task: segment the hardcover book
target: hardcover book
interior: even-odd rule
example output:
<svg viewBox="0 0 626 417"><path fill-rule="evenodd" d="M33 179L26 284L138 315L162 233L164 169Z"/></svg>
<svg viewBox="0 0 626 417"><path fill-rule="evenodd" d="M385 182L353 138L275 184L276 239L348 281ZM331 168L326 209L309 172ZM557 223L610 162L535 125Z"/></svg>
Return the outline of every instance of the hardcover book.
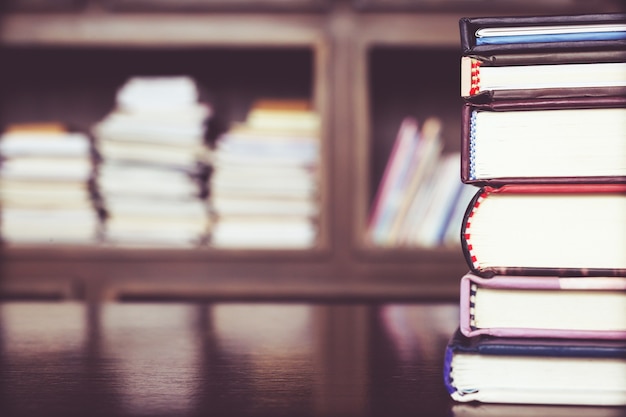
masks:
<svg viewBox="0 0 626 417"><path fill-rule="evenodd" d="M444 382L453 400L464 402L512 403L617 406L626 405L626 340L515 338L501 338L482 335L469 338L457 330L447 346L444 364Z"/></svg>
<svg viewBox="0 0 626 417"><path fill-rule="evenodd" d="M521 100L505 100L483 104L465 103L462 112L461 178L464 182L479 185L493 185L517 183L616 183L626 183L626 97L616 97Z"/></svg>
<svg viewBox="0 0 626 417"><path fill-rule="evenodd" d="M592 338L603 339L626 339L626 277L572 277L546 276L507 276L497 275L490 278L483 278L469 272L461 278L460 299L460 330L466 336L485 334L502 337Z"/></svg>
<svg viewBox="0 0 626 417"><path fill-rule="evenodd" d="M599 13L595 14L540 16L482 17L463 18L459 20L460 35L463 55L480 54L496 52L504 53L535 52L543 51L550 52L562 50L578 51L623 50L626 45L626 13Z"/></svg>
<svg viewBox="0 0 626 417"><path fill-rule="evenodd" d="M626 51L585 53L578 54L574 53L497 55L487 57L465 56L461 58L461 95L465 100L481 102L504 99L527 98L556 98L560 97L611 96L626 95Z"/></svg>
<svg viewBox="0 0 626 417"><path fill-rule="evenodd" d="M626 409L626 227L626 13L546 16L465 18L459 21L462 47L461 96L465 102L462 113L461 180L476 189L461 222L461 246L470 271L460 279L460 325L447 346L444 363L444 382L452 399L459 402L457 410L473 412L470 403L490 403L514 406L516 415L520 404L553 407L559 405L597 411Z"/></svg>
<svg viewBox="0 0 626 417"><path fill-rule="evenodd" d="M626 276L626 184L509 184L498 188L488 186L480 188L469 205L462 225L461 240L463 252L472 271L480 276L507 275Z"/></svg>

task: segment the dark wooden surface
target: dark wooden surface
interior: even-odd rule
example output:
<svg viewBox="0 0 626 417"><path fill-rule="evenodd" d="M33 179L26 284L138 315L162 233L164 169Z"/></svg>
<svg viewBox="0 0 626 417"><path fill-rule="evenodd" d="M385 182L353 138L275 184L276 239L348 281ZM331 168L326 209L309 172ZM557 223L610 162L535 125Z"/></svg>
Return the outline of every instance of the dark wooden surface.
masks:
<svg viewBox="0 0 626 417"><path fill-rule="evenodd" d="M97 305L69 302L35 302L16 301L0 303L0 416L338 416L536 416L621 416L623 409L481 405L477 406L453 404L443 386L441 372L445 343L456 327L458 310L454 304L316 303L112 303Z"/></svg>

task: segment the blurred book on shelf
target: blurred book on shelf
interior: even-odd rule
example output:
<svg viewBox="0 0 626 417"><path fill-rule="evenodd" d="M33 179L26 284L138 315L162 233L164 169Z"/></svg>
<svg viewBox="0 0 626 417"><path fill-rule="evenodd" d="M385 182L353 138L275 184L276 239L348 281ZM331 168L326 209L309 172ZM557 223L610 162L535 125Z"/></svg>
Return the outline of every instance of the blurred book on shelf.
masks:
<svg viewBox="0 0 626 417"><path fill-rule="evenodd" d="M201 195L201 186L184 170L167 170L157 166L107 163L101 168L99 184L108 214L106 226L106 242L119 245L148 246L187 246L201 243L207 227L208 219L206 204Z"/></svg>
<svg viewBox="0 0 626 417"><path fill-rule="evenodd" d="M179 246L188 247L204 243L209 221L206 199L206 180L209 169L209 150L205 142L207 123L212 115L212 106L200 100L198 88L194 80L186 76L137 76L129 78L117 91L115 108L92 128L101 159L98 171L98 182L107 216L104 238L106 244L126 246Z"/></svg>
<svg viewBox="0 0 626 417"><path fill-rule="evenodd" d="M216 247L257 248L307 248L315 245L319 210L320 119L307 100L272 100L264 99L253 103L244 122L234 123L230 129L217 138L212 162L214 168L210 180L210 200L215 220L212 227L211 244Z"/></svg>
<svg viewBox="0 0 626 417"><path fill-rule="evenodd" d="M98 240L100 221L93 194L94 166L94 154L90 137L82 132L70 131L64 124L53 122L36 122L25 124L8 125L0 137L0 199L2 223L2 238L5 243L44 244L52 243L73 244L94 244Z"/></svg>
<svg viewBox="0 0 626 417"><path fill-rule="evenodd" d="M461 182L459 173L460 153L443 153L444 144L441 135L441 121L433 116L420 124L414 117L406 117L401 124L398 132L380 184L374 199L368 223L368 234L370 242L375 245L388 247L409 246L432 247L457 245L460 229L455 221L464 211L471 197L467 186Z"/></svg>

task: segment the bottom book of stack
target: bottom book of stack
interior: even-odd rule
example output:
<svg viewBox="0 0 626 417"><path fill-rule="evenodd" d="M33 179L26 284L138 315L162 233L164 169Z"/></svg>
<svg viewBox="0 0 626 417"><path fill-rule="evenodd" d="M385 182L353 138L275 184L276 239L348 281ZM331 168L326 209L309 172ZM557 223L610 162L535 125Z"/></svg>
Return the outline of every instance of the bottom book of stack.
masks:
<svg viewBox="0 0 626 417"><path fill-rule="evenodd" d="M610 406L626 406L626 340L618 339L508 338L483 335L467 337L458 329L448 344L444 365L444 376L447 389L453 399L462 402L478 401L488 403L548 404Z"/></svg>

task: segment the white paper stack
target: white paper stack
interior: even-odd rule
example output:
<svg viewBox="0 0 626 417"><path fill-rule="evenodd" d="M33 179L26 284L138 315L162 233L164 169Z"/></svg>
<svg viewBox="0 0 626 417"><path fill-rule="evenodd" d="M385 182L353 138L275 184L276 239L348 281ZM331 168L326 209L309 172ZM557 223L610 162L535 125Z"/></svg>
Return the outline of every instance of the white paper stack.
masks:
<svg viewBox="0 0 626 417"><path fill-rule="evenodd" d="M102 160L99 168L98 183L107 214L105 237L107 243L120 246L191 246L201 244L206 237L208 221L204 184L208 167L208 150L204 141L207 121L211 116L211 107L200 101L197 87L193 79L185 76L160 76L156 77L132 77L117 91L116 108L93 128Z"/></svg>
<svg viewBox="0 0 626 417"><path fill-rule="evenodd" d="M49 243L72 244L93 244L97 242L99 226L99 217L91 198L90 183L93 178L93 165L91 144L87 134L67 131L59 124L33 124L31 125L15 125L3 133L0 140L0 153L2 160L0 167L0 199L2 219L2 239L9 244L45 244Z"/></svg>
<svg viewBox="0 0 626 417"><path fill-rule="evenodd" d="M299 101L262 101L254 104L244 124L236 125L218 138L214 158L214 170L210 182L210 199L216 218L211 237L211 244L217 247L232 248L307 248L315 245L317 237L317 221L319 214L319 181L320 137L319 118L306 104Z"/></svg>

